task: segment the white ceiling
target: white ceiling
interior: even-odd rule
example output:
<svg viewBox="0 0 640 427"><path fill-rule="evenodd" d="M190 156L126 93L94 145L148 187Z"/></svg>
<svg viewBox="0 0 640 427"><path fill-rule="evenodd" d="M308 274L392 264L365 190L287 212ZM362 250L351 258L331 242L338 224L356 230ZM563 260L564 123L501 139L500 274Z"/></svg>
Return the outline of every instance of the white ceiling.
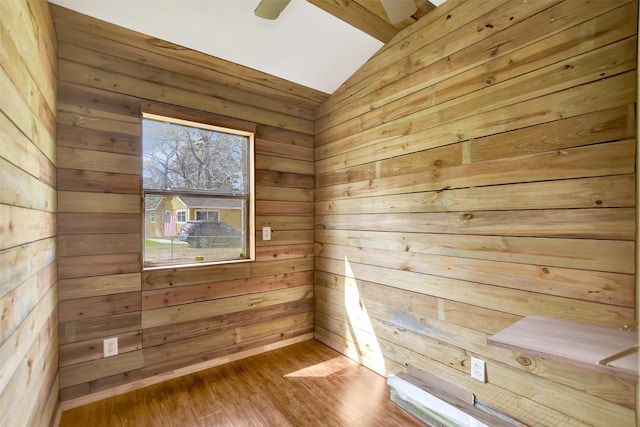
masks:
<svg viewBox="0 0 640 427"><path fill-rule="evenodd" d="M253 12L260 0L48 0L53 3L93 17L239 64L330 94L348 78L382 46L381 42L327 13L304 0L292 0L276 21L270 21L256 17Z"/></svg>

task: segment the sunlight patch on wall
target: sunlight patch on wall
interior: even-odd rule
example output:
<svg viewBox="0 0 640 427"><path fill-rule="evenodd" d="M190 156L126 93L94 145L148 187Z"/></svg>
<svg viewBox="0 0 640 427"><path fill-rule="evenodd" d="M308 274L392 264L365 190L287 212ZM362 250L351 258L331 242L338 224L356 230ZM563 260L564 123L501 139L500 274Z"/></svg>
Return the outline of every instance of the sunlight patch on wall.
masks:
<svg viewBox="0 0 640 427"><path fill-rule="evenodd" d="M345 329L346 343L351 353L349 356L360 362L370 369L382 375L386 374L384 357L377 338L363 299L360 292L355 275L348 260L345 255L344 291L345 301L345 308L347 316L347 324Z"/></svg>

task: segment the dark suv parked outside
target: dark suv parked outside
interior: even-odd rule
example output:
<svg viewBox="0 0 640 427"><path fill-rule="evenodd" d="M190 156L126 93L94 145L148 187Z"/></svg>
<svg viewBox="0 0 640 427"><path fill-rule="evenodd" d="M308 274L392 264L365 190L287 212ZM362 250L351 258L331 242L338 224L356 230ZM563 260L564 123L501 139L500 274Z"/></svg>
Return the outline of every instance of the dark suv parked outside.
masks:
<svg viewBox="0 0 640 427"><path fill-rule="evenodd" d="M179 234L179 239L188 243L189 246L198 248L205 247L230 246L240 246L241 239L242 235L241 231L223 222L203 220L187 221L181 228Z"/></svg>

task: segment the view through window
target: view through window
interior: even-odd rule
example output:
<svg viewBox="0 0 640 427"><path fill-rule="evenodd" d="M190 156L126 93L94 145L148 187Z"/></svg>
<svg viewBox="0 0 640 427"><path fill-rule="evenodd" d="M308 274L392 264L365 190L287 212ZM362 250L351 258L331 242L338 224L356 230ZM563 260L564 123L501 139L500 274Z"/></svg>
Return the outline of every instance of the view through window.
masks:
<svg viewBox="0 0 640 427"><path fill-rule="evenodd" d="M145 220L144 227L144 267L184 265L251 259L253 252L253 133L239 131L149 114L143 116L143 181Z"/></svg>

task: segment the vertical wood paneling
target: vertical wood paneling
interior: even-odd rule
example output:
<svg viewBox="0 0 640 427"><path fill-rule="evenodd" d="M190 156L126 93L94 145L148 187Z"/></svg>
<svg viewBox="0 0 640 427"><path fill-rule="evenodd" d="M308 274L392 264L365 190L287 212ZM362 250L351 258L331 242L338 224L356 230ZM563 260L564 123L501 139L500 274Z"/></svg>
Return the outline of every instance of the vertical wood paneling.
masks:
<svg viewBox="0 0 640 427"><path fill-rule="evenodd" d="M313 329L313 120L315 109L326 96L264 75L238 67L192 52L161 49L149 37L85 17L52 5L54 20L59 37L58 171L58 277L60 281L60 376L61 398L67 407L71 399L90 398L92 394L145 381L198 364L308 335ZM256 132L256 225L272 227L272 241L263 242L260 229L256 229L256 262L190 268L176 268L142 271L141 252L141 110L221 125ZM104 337L118 336L121 341L120 355L104 360L100 351Z"/></svg>
<svg viewBox="0 0 640 427"><path fill-rule="evenodd" d="M46 426L54 421L59 401L58 374L56 235L55 225L56 199L55 165L56 103L56 38L46 1L4 1L0 5L0 93L0 133L3 137L0 152L0 178L3 182L0 194L0 306L1 318L0 353L0 426Z"/></svg>
<svg viewBox="0 0 640 427"><path fill-rule="evenodd" d="M379 372L392 373L411 363L473 391L478 399L530 426L636 425L634 382L486 345L487 337L531 313L620 327L636 322L635 220L636 204L637 1L601 1L597 7L587 1L483 2L483 11L477 2L449 2L445 3L446 13L426 15L410 32L403 32L367 63L318 109L315 127L315 292L316 296L315 337ZM487 384L469 378L470 356L487 361Z"/></svg>

